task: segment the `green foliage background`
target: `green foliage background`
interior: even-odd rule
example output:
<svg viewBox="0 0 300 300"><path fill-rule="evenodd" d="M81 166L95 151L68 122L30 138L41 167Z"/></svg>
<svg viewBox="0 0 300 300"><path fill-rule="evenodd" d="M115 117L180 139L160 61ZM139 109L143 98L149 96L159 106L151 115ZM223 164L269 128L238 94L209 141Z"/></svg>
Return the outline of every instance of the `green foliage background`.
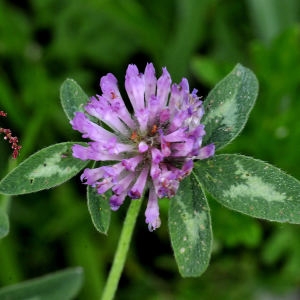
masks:
<svg viewBox="0 0 300 300"><path fill-rule="evenodd" d="M11 127L20 138L23 148L17 162L11 160L9 148L5 141L0 141L0 174L1 178L12 168L35 151L57 142L80 140L80 136L72 130L60 106L59 89L66 77L74 78L90 96L99 92L99 78L108 72L114 73L122 84L127 64L135 62L142 70L147 62L153 61L159 75L161 67L167 66L175 82L184 76L190 80L190 86L198 89L200 95L206 96L209 90L239 62L253 70L260 83L259 97L243 134L222 151L228 153L240 153L268 161L300 179L299 156L300 124L300 2L296 0L245 0L241 1L227 0L163 0L144 1L138 0L89 0L85 1L47 0L8 1L0 0L0 108L8 113L8 119L1 119L1 127ZM214 250L210 266L202 277L194 279L182 279L178 273L169 240L167 228L168 201L161 201L162 227L154 233L149 233L141 215L116 299L234 299L262 299L267 296L299 295L300 277L300 226L277 224L250 218L230 211L209 198L214 236ZM126 210L126 205L113 215L108 236L99 235L94 228L87 210L84 187L77 178L52 190L13 198L9 203L10 233L0 243L0 287L72 266L82 266L85 271L85 282L78 299L97 299L101 293L114 252ZM0 204L7 203L7 197L1 196Z"/></svg>

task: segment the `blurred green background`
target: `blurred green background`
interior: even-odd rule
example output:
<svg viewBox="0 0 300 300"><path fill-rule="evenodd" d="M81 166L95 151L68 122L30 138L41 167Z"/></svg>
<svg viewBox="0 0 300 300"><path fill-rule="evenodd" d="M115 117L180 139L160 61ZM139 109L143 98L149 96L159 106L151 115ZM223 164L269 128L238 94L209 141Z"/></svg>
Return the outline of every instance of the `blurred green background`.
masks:
<svg viewBox="0 0 300 300"><path fill-rule="evenodd" d="M0 141L0 174L1 178L12 168L37 150L54 143L80 139L80 135L72 130L60 106L59 93L60 84L68 77L75 79L90 96L99 92L99 78L109 72L114 73L122 84L127 64L136 63L142 71L147 62L153 61L159 75L161 67L166 66L175 82L186 76L190 81L190 86L199 89L199 95L206 96L209 90L239 62L252 69L260 81L260 91L257 103L243 132L224 152L235 152L256 157L271 163L300 179L299 157L300 139L300 2L296 0L176 0L154 0L150 1L132 0L77 0L36 0L16 1L0 0L0 108L8 113L8 119L1 119L1 127L11 127L19 137L23 147L17 162L11 160L9 147L5 141ZM161 201L162 227L154 233L149 233L141 213L116 299L233 299L299 299L300 281L300 227L296 225L277 224L250 218L225 209L209 197L214 235L214 248L210 266L202 278L182 279L178 273L168 236L167 219L168 201ZM52 190L13 198L10 207L10 234L0 241L0 287L72 266L82 266L85 271L85 282L78 299L97 299L101 293L114 253L126 211L126 205L113 215L108 237L98 234L92 225L86 205L84 188L78 177Z"/></svg>

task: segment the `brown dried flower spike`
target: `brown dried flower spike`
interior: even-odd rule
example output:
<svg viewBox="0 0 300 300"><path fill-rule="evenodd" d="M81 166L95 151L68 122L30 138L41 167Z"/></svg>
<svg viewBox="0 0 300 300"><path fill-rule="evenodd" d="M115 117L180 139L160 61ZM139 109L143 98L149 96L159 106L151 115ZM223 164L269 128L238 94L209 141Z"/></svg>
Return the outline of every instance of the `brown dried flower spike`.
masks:
<svg viewBox="0 0 300 300"><path fill-rule="evenodd" d="M4 139L9 141L9 142L11 145L11 147L13 150L12 156L14 159L17 158L17 157L22 146L18 145L18 141L19 142L17 137L12 136L12 133L10 129L7 129L0 127L0 134L3 133L4 135ZM5 117L8 115L3 111L0 111L0 116Z"/></svg>

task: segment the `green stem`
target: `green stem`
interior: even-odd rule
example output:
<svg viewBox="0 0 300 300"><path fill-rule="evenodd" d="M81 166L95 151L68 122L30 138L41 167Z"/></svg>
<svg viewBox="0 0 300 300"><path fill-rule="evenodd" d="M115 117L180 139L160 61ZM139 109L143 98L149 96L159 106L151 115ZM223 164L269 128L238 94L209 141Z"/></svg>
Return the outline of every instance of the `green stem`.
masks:
<svg viewBox="0 0 300 300"><path fill-rule="evenodd" d="M111 300L113 299L118 286L119 281L123 270L133 232L136 221L141 206L142 200L132 200L129 207L124 223L117 248L113 262L102 296L101 300Z"/></svg>

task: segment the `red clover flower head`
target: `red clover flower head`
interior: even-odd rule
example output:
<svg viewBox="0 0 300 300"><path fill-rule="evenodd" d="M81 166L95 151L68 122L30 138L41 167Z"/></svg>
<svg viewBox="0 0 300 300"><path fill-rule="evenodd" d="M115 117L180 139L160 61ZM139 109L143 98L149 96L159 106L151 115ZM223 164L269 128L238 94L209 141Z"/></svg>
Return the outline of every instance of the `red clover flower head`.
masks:
<svg viewBox="0 0 300 300"><path fill-rule="evenodd" d="M12 156L15 160L19 154L19 150L20 150L22 146L18 145L18 141L19 142L17 137L12 136L12 133L10 129L8 129L0 127L0 134L3 133L4 135L4 139L9 141L10 145L11 143L11 147L13 150ZM5 111L0 111L0 116L5 117L7 116L7 113L3 112Z"/></svg>
<svg viewBox="0 0 300 300"><path fill-rule="evenodd" d="M152 62L146 66L144 73L140 73L135 65L128 66L125 78L125 88L133 110L131 114L122 98L117 85L117 80L114 75L110 73L100 79L102 94L92 97L85 107L85 113L77 112L71 122L73 129L82 133L82 137L91 139L87 147L77 144L73 146L73 156L82 160L107 161L116 161L112 164L92 169L85 169L80 179L98 190L98 194L102 194L111 189L113 193L110 199L111 210L117 210L122 204L127 196L133 199L137 199L141 197L147 188L149 192L147 207L145 212L146 222L150 231L154 230L160 226L158 199L166 197L171 198L176 194L181 180L190 174L193 168L193 161L199 159L205 159L214 155L215 149L214 144L202 146L202 139L205 134L204 125L199 122L204 113L202 102L197 95L197 90L189 91L189 85L187 79L183 78L179 84L171 84L171 78L166 68L162 69L162 74L157 80ZM99 122L95 123L96 118Z"/></svg>

